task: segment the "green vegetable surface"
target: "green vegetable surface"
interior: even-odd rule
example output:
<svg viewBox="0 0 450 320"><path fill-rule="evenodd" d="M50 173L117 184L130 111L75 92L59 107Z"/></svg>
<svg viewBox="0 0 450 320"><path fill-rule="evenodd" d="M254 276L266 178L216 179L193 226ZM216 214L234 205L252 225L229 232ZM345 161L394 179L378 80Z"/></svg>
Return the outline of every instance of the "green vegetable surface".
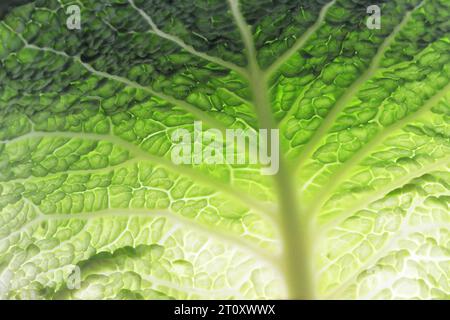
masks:
<svg viewBox="0 0 450 320"><path fill-rule="evenodd" d="M450 295L450 90L450 0L391 0L387 1L345 0L80 0L38 0L26 3L12 0L0 17L0 299L264 299L268 298L339 299L448 299ZM258 164L211 164L175 165L171 159L172 133L179 128L193 131L194 121L201 121L204 129L280 129L280 168L274 176L261 175ZM381 7L381 29L368 29L366 8L374 3ZM78 5L81 10L81 30L66 27L68 5ZM79 272L79 285L71 287L74 270Z"/></svg>

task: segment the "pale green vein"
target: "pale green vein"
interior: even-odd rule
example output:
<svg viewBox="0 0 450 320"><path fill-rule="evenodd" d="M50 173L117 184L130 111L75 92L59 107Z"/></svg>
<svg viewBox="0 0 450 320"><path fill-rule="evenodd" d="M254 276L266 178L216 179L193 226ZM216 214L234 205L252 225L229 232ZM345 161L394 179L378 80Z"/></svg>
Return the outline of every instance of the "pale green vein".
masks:
<svg viewBox="0 0 450 320"><path fill-rule="evenodd" d="M377 71L384 55L403 28L410 20L413 12L423 4L423 1L421 4L405 14L400 24L395 27L392 32L383 42L378 49L371 62L368 68L346 91L337 101L309 142L304 147L301 153L300 158L297 163L297 171L302 168L303 164L312 156L317 146L322 140L335 123L336 120L341 113L348 104L355 96L358 92L361 86L365 84Z"/></svg>
<svg viewBox="0 0 450 320"><path fill-rule="evenodd" d="M21 34L16 33L5 23L1 21L11 32L14 32L22 41L25 45L25 47L39 51L50 52L57 55L62 56L68 59L71 59L81 65L92 74L117 82L121 83L129 87L138 89L147 92L176 106L178 106L213 128L220 130L225 136L226 134L227 126L223 123L210 116L195 106L187 102L154 90L149 87L143 86L135 82L123 77L111 74L94 69L91 65L82 61L79 56L71 56L64 52L47 47L40 47L30 44L23 38ZM239 150L243 151L241 145L239 145Z"/></svg>
<svg viewBox="0 0 450 320"><path fill-rule="evenodd" d="M187 111L192 114L198 119L211 126L211 127L219 129L223 134L227 130L224 124L207 115L202 111L184 101L178 100L174 98L161 93L157 93L153 90L147 87L142 86L125 78L109 74L104 72L98 71L88 64L81 61L79 57L71 57L76 61L92 73L101 77L107 78L112 80L126 84L127 86L136 88L150 93L171 103L182 107ZM36 50L45 49L54 53L54 49L46 48L37 47L30 45L28 47L36 49Z"/></svg>
<svg viewBox="0 0 450 320"><path fill-rule="evenodd" d="M193 220L185 218L168 210L130 209L107 209L98 211L72 214L43 214L38 207L32 205L39 213L37 217L21 227L18 231L17 229L14 234L18 234L23 232L30 227L35 226L42 222L54 221L71 220L77 219L82 220L89 220L107 218L133 218L138 217L147 218L164 217L173 223L179 223L186 227L186 230L203 234L219 242L235 247L239 248L249 254L258 256L274 267L278 266L276 255L270 254L252 242L241 237L237 238L225 230L218 228L207 227ZM6 238L0 239L0 243L9 239L12 233Z"/></svg>
<svg viewBox="0 0 450 320"><path fill-rule="evenodd" d="M314 83L314 81L310 81L302 90L300 94L299 93L295 100L289 108L285 116L280 121L278 126L281 128L288 123L292 115L296 113L299 109L301 107L300 104L305 95Z"/></svg>
<svg viewBox="0 0 450 320"><path fill-rule="evenodd" d="M265 77L268 79L284 64L296 53L303 47L310 38L322 25L325 19L326 15L328 11L334 4L337 0L333 0L324 6L321 10L317 20L312 26L308 28L304 34L294 43L294 45L281 55L270 67L265 70Z"/></svg>
<svg viewBox="0 0 450 320"><path fill-rule="evenodd" d="M401 130L408 124L422 116L428 112L445 97L450 90L450 82L425 103L418 111L414 112L391 125L385 128L381 128L377 135L374 136L370 142L366 144L339 168L339 170L329 177L329 182L326 187L326 188L315 200L313 205L309 209L313 214L317 214L317 212L326 202L340 184L351 176L353 172L351 169L358 165L361 161L371 153L376 146L378 146L388 137L394 132Z"/></svg>
<svg viewBox="0 0 450 320"><path fill-rule="evenodd" d="M16 142L32 138L69 138L88 139L96 141L105 141L117 145L130 152L133 156L141 159L145 159L157 165L160 165L172 171L191 178L195 181L201 182L216 189L230 196L236 201L245 205L264 215L267 218L273 221L274 217L272 213L270 204L264 203L255 199L225 183L221 183L208 176L204 176L200 171L196 171L190 167L176 165L168 159L150 154L137 146L118 137L109 135L88 133L64 132L40 132L38 131L29 133L20 137L10 140L10 142Z"/></svg>
<svg viewBox="0 0 450 320"><path fill-rule="evenodd" d="M311 236L314 232L314 228L308 216L302 214L300 207L300 202L295 192L293 177L282 154L280 154L278 173L273 177L278 196L280 229L283 246L283 263L285 282L289 293L289 297L293 299L313 299L315 295L314 272L311 241ZM235 22L239 29L246 49L246 54L248 58L249 82L260 127L266 129L276 129L268 94L267 81L257 61L256 51L251 30L240 10L237 0L228 0Z"/></svg>
<svg viewBox="0 0 450 320"><path fill-rule="evenodd" d="M149 87L141 85L124 77L111 74L97 70L87 63L83 62L79 56L73 56L69 55L65 52L56 50L48 47L41 47L28 43L24 37L20 34L15 32L12 28L3 21L1 23L18 36L24 44L26 48L45 52L49 52L66 58L74 61L82 66L91 73L100 77L112 80L123 84L129 87L141 90L151 94L172 104L180 107L192 114L200 120L207 124L224 131L226 129L225 125L207 114L195 106L187 102L154 90Z"/></svg>
<svg viewBox="0 0 450 320"><path fill-rule="evenodd" d="M223 88L219 88L218 90L222 91L238 100L245 105L251 106L252 108L252 103L243 97L225 87L221 87ZM226 85L226 83L223 84Z"/></svg>
<svg viewBox="0 0 450 320"><path fill-rule="evenodd" d="M191 46L186 44L179 38L173 35L168 34L159 29L150 16L144 11L135 5L134 0L128 0L129 4L134 8L149 25L154 33L158 36L162 38L170 41L176 44L188 52L194 55L206 60L224 67L234 71L246 77L247 77L247 73L245 69L236 65L233 63L224 60L220 58L211 56L205 53L198 51Z"/></svg>
<svg viewBox="0 0 450 320"><path fill-rule="evenodd" d="M238 0L228 0L234 19L239 30L246 49L246 55L248 60L248 64L250 87L253 97L254 106L259 122L260 128L269 129L274 128L274 121L271 112L271 107L268 98L268 92L267 83L264 78L263 74L258 64L256 50L251 30L240 10Z"/></svg>
<svg viewBox="0 0 450 320"><path fill-rule="evenodd" d="M17 178L6 180L0 181L0 184L21 183L33 182L37 180L50 180L54 178L59 177L63 175L83 175L98 174L112 172L117 169L119 169L139 162L145 160L138 157L126 160L120 163L106 167L100 168L78 169L68 169L61 172L52 172L45 176L32 176L21 178Z"/></svg>
<svg viewBox="0 0 450 320"><path fill-rule="evenodd" d="M417 227L408 227L407 224L408 220L405 218L402 224L399 229L383 247L377 251L378 252L374 255L348 276L346 280L341 283L340 285L324 298L327 299L338 299L341 293L350 285L355 281L360 273L372 267L381 259L386 256L391 252L395 250L395 246L397 245L399 240L407 238L407 236L418 232L422 234L427 231L443 229L450 227L450 225L441 223L436 224L436 223L422 225Z"/></svg>
<svg viewBox="0 0 450 320"><path fill-rule="evenodd" d="M15 236L18 235L27 230L35 225L35 221L40 219L41 214L37 211L34 205L26 199L22 199L23 203L20 209L20 212L23 212L23 210L27 210L26 207L27 205L29 211L32 207L33 208L35 209L33 213L32 212L31 217L27 216L24 218L30 219L32 220L27 221L22 221L21 220L22 224L18 226L15 226L16 229L12 232L9 233L6 237L0 238L0 244L4 244L7 240L8 241Z"/></svg>
<svg viewBox="0 0 450 320"><path fill-rule="evenodd" d="M177 106L181 107L188 112L192 114L200 120L207 124L210 124L212 127L217 128L222 130L226 130L224 124L209 116L202 111L198 108L190 104L185 101L177 99L160 92L155 91L149 87L143 86L135 82L123 77L96 70L90 65L84 62L78 57L73 57L74 60L80 64L91 73L101 77L113 80L124 84L130 87L142 90L162 99Z"/></svg>
<svg viewBox="0 0 450 320"><path fill-rule="evenodd" d="M365 208L370 204L384 198L388 194L393 191L398 189L411 182L411 181L424 175L447 167L450 163L450 157L446 157L435 162L425 165L418 170L409 172L409 173L397 178L397 177L390 183L368 196L364 197L353 203L350 208L345 208L345 214L333 220L329 223L324 225L321 229L321 233L325 233L337 226L347 219L355 215L359 211Z"/></svg>

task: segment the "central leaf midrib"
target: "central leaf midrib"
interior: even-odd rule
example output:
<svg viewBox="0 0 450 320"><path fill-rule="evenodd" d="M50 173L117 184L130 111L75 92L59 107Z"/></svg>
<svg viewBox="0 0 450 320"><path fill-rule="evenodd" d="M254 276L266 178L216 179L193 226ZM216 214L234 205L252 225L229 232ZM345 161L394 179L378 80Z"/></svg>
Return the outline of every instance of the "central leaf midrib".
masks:
<svg viewBox="0 0 450 320"><path fill-rule="evenodd" d="M281 236L283 244L283 260L285 280L289 297L295 299L313 299L315 295L315 289L313 269L312 263L313 259L311 255L312 244L310 238L313 231L311 216L302 213L300 209L300 202L297 195L294 180L283 154L279 154L279 170L273 177L278 196L279 212L278 217ZM272 111L272 107L270 103L267 80L258 63L254 41L251 31L240 10L237 0L228 0L233 16L241 34L246 50L248 65L249 80L256 112L260 127L269 131L273 129L278 130Z"/></svg>

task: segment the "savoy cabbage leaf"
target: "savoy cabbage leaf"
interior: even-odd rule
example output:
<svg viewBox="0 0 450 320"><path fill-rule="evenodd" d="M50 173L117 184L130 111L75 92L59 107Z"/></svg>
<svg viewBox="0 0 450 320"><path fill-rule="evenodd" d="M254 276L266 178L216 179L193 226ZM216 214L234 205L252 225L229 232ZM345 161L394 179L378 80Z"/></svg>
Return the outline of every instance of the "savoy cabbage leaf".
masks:
<svg viewBox="0 0 450 320"><path fill-rule="evenodd" d="M450 2L446 0L393 0L377 2L382 12L381 29L367 28L367 7L374 3L361 0L95 0L12 1L0 15L0 297L4 299L246 299L289 298L356 299L397 298L444 299L450 297L449 208L450 184L450 124ZM172 133L181 128L192 132L194 121L201 121L206 129L280 129L280 168L274 176L262 175L258 165L207 164L177 165L171 161ZM80 7L81 29L66 27L71 4ZM70 286L75 271L80 283Z"/></svg>

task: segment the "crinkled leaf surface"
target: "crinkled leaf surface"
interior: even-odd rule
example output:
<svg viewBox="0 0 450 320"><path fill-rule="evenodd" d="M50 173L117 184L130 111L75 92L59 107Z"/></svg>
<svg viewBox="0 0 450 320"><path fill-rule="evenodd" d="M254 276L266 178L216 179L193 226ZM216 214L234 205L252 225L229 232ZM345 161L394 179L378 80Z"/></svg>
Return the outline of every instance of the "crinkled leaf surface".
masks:
<svg viewBox="0 0 450 320"><path fill-rule="evenodd" d="M98 299L177 299L350 298L354 299L393 298L445 299L450 296L449 209L450 183L450 126L450 2L446 0L393 0L381 2L382 28L371 30L366 27L368 1L280 0L37 0L33 2L13 1L1 15L0 37L0 297L6 299L49 298ZM276 176L262 176L256 165L174 165L171 161L171 134L178 128L193 130L193 122L201 120L206 128L280 129L282 159ZM80 6L82 30L69 30L66 25L68 5ZM66 283L76 265L80 268L81 286L70 291Z"/></svg>

